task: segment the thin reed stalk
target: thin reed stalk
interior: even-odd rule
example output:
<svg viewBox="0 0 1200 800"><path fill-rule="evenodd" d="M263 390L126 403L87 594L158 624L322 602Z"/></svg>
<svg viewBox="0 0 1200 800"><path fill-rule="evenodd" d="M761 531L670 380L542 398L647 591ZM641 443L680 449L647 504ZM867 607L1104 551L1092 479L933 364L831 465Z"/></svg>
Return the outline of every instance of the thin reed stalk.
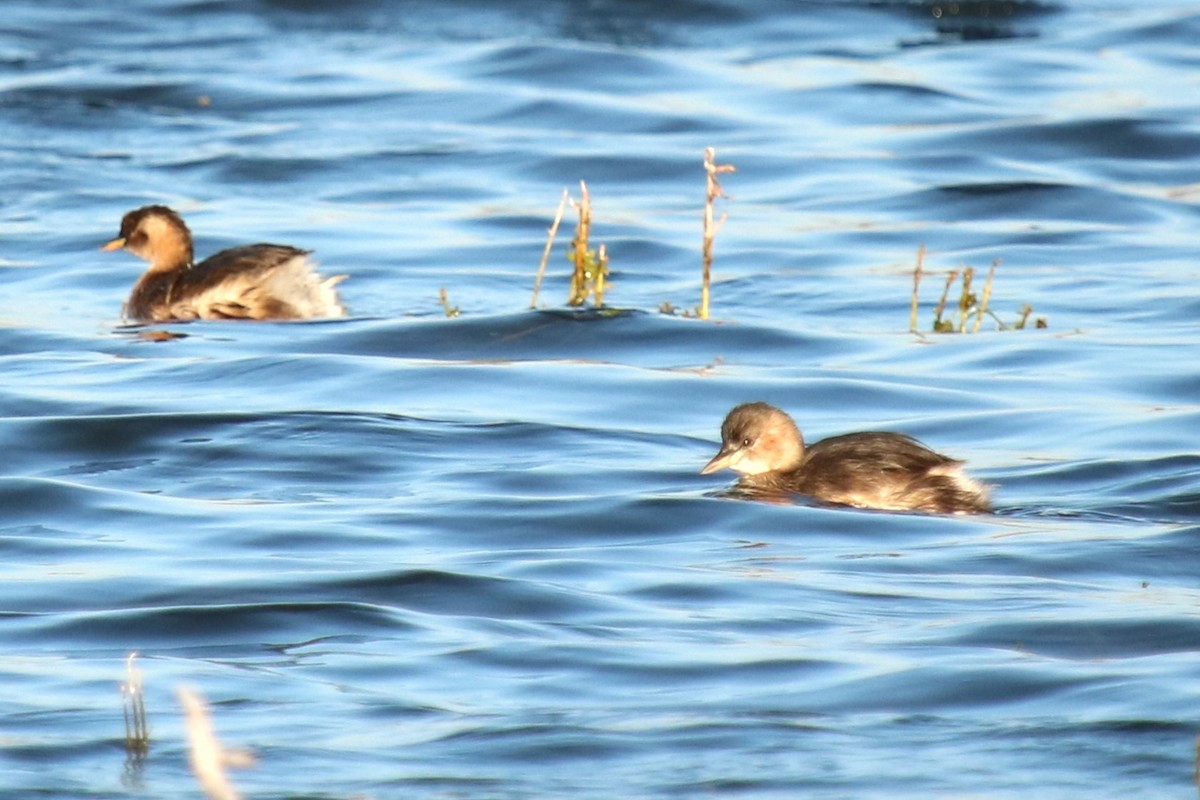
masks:
<svg viewBox="0 0 1200 800"><path fill-rule="evenodd" d="M548 231L548 236L536 276L531 299L530 308L536 308L540 289L552 250L553 245L569 199L569 191L564 188L553 222Z"/></svg>
<svg viewBox="0 0 1200 800"><path fill-rule="evenodd" d="M923 243L918 247L916 262L913 277L913 286L910 311L910 332L915 333L918 331L918 318L919 286L922 275L923 261L925 253L925 246Z"/></svg>
<svg viewBox="0 0 1200 800"><path fill-rule="evenodd" d="M133 665L138 654L132 651L126 660L126 666L128 682L120 687L123 698L122 706L125 730L125 744L127 752L136 755L143 755L149 750L149 737L145 710L142 672Z"/></svg>
<svg viewBox="0 0 1200 800"><path fill-rule="evenodd" d="M608 257L605 243L601 244L598 249L596 258L595 271L596 269L593 293L594 307L598 308L602 306L608 269Z"/></svg>

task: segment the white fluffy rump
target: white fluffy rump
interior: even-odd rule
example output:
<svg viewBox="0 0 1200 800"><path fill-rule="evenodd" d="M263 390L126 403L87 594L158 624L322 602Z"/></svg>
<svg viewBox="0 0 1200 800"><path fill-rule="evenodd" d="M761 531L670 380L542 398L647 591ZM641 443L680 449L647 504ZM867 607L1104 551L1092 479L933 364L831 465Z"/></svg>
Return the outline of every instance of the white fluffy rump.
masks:
<svg viewBox="0 0 1200 800"><path fill-rule="evenodd" d="M334 287L347 276L341 275L323 279L316 271L315 264L307 255L298 254L266 272L248 271L230 276L188 298L180 298L172 304L172 316L178 319L198 318L209 319L302 319L344 317L346 312Z"/></svg>
<svg viewBox="0 0 1200 800"><path fill-rule="evenodd" d="M260 288L262 292L296 309L298 318L318 318L341 317L347 315L334 287L348 276L339 275L324 279L317 273L315 261L306 256L297 256L285 262L271 272Z"/></svg>

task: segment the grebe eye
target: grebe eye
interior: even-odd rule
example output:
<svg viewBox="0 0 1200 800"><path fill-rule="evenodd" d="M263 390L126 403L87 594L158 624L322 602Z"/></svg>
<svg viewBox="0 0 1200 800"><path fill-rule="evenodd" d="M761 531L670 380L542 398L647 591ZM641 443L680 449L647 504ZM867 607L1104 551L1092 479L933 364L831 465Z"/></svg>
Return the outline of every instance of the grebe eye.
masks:
<svg viewBox="0 0 1200 800"><path fill-rule="evenodd" d="M748 447L752 445L754 441L749 437L743 438L742 445L744 447Z"/></svg>

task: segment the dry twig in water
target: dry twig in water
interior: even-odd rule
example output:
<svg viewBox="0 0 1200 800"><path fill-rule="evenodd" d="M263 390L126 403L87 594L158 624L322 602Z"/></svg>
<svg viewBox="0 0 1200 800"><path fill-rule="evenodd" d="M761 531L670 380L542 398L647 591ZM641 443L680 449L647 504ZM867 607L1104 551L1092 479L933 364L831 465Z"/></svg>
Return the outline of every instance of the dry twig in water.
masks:
<svg viewBox="0 0 1200 800"><path fill-rule="evenodd" d="M1200 789L1200 735L1197 735L1195 746L1195 764L1193 777L1198 789Z"/></svg>
<svg viewBox="0 0 1200 800"><path fill-rule="evenodd" d="M439 295L445 316L449 318L459 317L460 313L460 308L456 306L451 306L448 297L448 293L444 286L439 289Z"/></svg>
<svg viewBox="0 0 1200 800"><path fill-rule="evenodd" d="M910 312L910 332L917 333L918 317L919 286L922 273L923 262L925 251L925 246L923 243L919 246L914 270L913 285Z"/></svg>
<svg viewBox="0 0 1200 800"><path fill-rule="evenodd" d="M552 224L548 230L548 238L544 249L535 280L531 301L530 308L536 308L541 285L552 250L553 244L567 204L569 196L569 191L565 188Z"/></svg>
<svg viewBox="0 0 1200 800"><path fill-rule="evenodd" d="M225 750L216 738L206 703L199 693L182 686L176 691L187 716L187 730L190 749L189 761L198 780L210 800L239 800L240 796L233 787L225 772L226 767L244 768L254 765L254 757L243 751Z"/></svg>
<svg viewBox="0 0 1200 800"><path fill-rule="evenodd" d="M986 278L983 292L976 315L975 324L973 329L973 333L978 333L981 327L983 317L988 311L988 306L990 299L995 272L1001 260L997 258L993 262L990 267Z"/></svg>
<svg viewBox="0 0 1200 800"><path fill-rule="evenodd" d="M703 270L702 275L701 303L697 315L702 319L709 319L712 254L713 241L717 231L723 224L727 217L727 213L722 213L721 217L714 222L714 205L717 198L729 199L724 193L717 175L737 171L734 165L715 165L715 148L707 147L704 153L704 165L706 173L706 200L705 204L702 255Z"/></svg>

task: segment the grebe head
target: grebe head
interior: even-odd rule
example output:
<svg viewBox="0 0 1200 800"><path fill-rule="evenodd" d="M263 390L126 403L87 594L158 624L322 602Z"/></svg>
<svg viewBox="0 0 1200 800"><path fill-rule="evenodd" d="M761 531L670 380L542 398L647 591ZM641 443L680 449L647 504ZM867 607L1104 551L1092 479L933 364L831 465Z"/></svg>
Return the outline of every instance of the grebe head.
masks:
<svg viewBox="0 0 1200 800"><path fill-rule="evenodd" d="M151 263L150 271L172 269L189 266L193 259L193 245L190 231L177 213L165 206L151 205L127 213L122 220L119 236L105 244L101 249L105 251L124 249Z"/></svg>
<svg viewBox="0 0 1200 800"><path fill-rule="evenodd" d="M743 475L754 475L775 471L787 471L800 467L804 454L804 443L801 433L789 415L767 403L755 402L736 406L726 417L721 429L722 443L719 451L701 470L701 474L708 474L727 467Z"/></svg>

